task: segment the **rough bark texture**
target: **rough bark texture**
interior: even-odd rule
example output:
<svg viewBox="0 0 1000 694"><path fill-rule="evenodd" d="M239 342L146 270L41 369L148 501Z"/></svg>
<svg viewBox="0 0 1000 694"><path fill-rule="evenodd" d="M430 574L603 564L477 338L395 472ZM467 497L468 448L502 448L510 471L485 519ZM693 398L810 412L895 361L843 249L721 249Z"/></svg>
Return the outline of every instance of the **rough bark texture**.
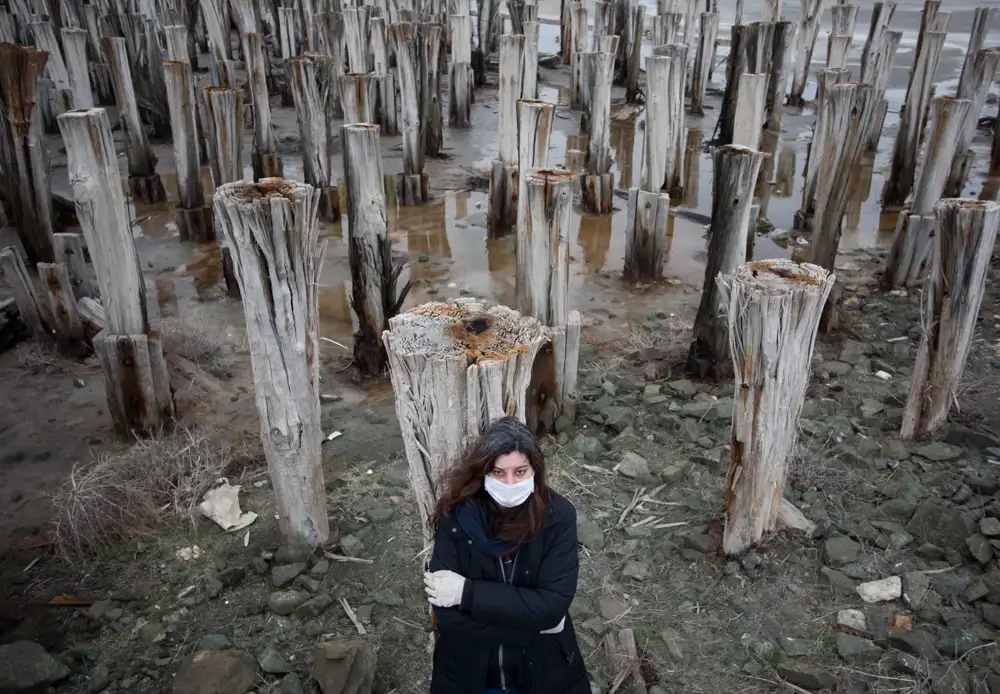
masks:
<svg viewBox="0 0 1000 694"><path fill-rule="evenodd" d="M691 92L691 112L697 115L704 115L703 105L706 91L710 78L719 28L720 18L718 13L705 12L700 14L700 30L698 48L695 62Z"/></svg>
<svg viewBox="0 0 1000 694"><path fill-rule="evenodd" d="M215 214L220 228L230 245L243 300L262 442L274 491L280 531L285 542L295 549L319 547L329 539L329 531L320 447L322 439L319 398L318 295L320 270L325 246L319 243L317 217L318 196L311 186L273 177L254 183L229 183L215 192Z"/></svg>
<svg viewBox="0 0 1000 694"><path fill-rule="evenodd" d="M339 193L336 187L331 185L332 176L328 146L330 140L326 115L324 111L313 61L307 58L296 58L289 61L286 70L291 87L302 145L303 175L305 181L314 187L320 199L319 214L326 221L337 221L340 217Z"/></svg>
<svg viewBox="0 0 1000 694"><path fill-rule="evenodd" d="M669 213L670 198L668 194L658 191L654 192L633 188L629 190L628 209L626 224L626 243L624 269L623 275L626 280L634 282L651 282L661 278L664 260L668 249Z"/></svg>
<svg viewBox="0 0 1000 694"><path fill-rule="evenodd" d="M985 287L986 275L1000 222L1000 203L947 199L940 202L936 208L937 228L930 280L925 287L923 298L923 336L917 355L901 430L902 438L912 438L930 433L945 422L951 405L955 398L973 336Z"/></svg>
<svg viewBox="0 0 1000 694"><path fill-rule="evenodd" d="M460 300L454 304L434 303L424 304L393 318L383 339L388 349L396 408L410 473L410 479L421 514L422 528L434 509L439 479L460 460L468 445L475 441L492 421L509 414L526 422L528 392L536 355L547 339L543 327L534 319L524 317L504 306L487 307L473 300Z"/></svg>
<svg viewBox="0 0 1000 694"><path fill-rule="evenodd" d="M834 276L817 266L782 260L769 260L742 264L730 276L719 278L728 315L730 348L735 376L735 389L730 461L725 494L725 524L722 550L728 555L740 554L760 542L765 533L775 529L782 504L789 459L795 446L798 420L805 396L818 324L825 303L834 283Z"/></svg>
<svg viewBox="0 0 1000 694"><path fill-rule="evenodd" d="M518 128L518 101L520 97L523 71L524 35L504 35L500 39L499 114L499 137L498 158L492 162L490 181L488 216L488 232L491 237L503 236L516 226L518 203L517 167L519 155Z"/></svg>
<svg viewBox="0 0 1000 694"><path fill-rule="evenodd" d="M543 324L549 326L563 326L567 320L568 302L570 227L575 174L557 169L533 168L524 170L524 199L517 226L515 291L518 311L523 315L536 318Z"/></svg>
<svg viewBox="0 0 1000 694"><path fill-rule="evenodd" d="M974 159L970 146L976 134L978 122L988 96L1000 62L1000 48L979 50L967 64L958 91L958 98L970 100L970 108L960 129L959 136L944 191L945 197L960 197L966 185Z"/></svg>
<svg viewBox="0 0 1000 694"><path fill-rule="evenodd" d="M804 102L803 97L808 79L813 52L821 24L821 20L826 0L801 0L801 20L796 42L796 56L791 88L788 98L788 105L793 106L802 106Z"/></svg>
<svg viewBox="0 0 1000 694"><path fill-rule="evenodd" d="M610 126L611 88L613 79L614 55L610 53L599 53L593 56L593 91L591 97L591 115L587 165L587 174L582 177L582 202L584 210L596 214L607 214L611 213L614 185L611 167Z"/></svg>
<svg viewBox="0 0 1000 694"><path fill-rule="evenodd" d="M753 193L763 156L753 148L735 145L719 147L714 153L712 218L704 283L693 332L693 339L688 358L688 370L700 377L722 378L727 376L730 369L728 327L720 286L715 281L716 277L734 272L745 260Z"/></svg>
<svg viewBox="0 0 1000 694"><path fill-rule="evenodd" d="M38 263L37 270L47 303L48 310L46 311L52 331L59 349L63 354L81 356L87 354L86 337L76 306L76 300L73 294L72 283L66 266L62 263Z"/></svg>
<svg viewBox="0 0 1000 694"><path fill-rule="evenodd" d="M76 299L87 297L99 297L99 292L92 277L90 269L86 262L83 236L77 233L58 233L53 236L54 246L54 255L57 263L62 263L66 265Z"/></svg>
<svg viewBox="0 0 1000 694"><path fill-rule="evenodd" d="M934 225L933 208L942 195L952 159L956 151L964 124L972 104L967 100L939 97L934 100L932 107L932 128L913 202L909 210L900 214L883 276L883 285L887 290L903 286L912 286L918 283L921 269L931 253Z"/></svg>
<svg viewBox="0 0 1000 694"><path fill-rule="evenodd" d="M178 228L181 241L209 242L216 239L211 207L206 207L201 172L198 144L192 68L187 62L166 61L163 68L169 105L178 190Z"/></svg>
<svg viewBox="0 0 1000 694"><path fill-rule="evenodd" d="M33 281L27 270L19 253L14 247L9 246L0 250L0 274L14 297L20 316L26 327L36 340L43 341L47 340L51 337L44 319L44 309Z"/></svg>

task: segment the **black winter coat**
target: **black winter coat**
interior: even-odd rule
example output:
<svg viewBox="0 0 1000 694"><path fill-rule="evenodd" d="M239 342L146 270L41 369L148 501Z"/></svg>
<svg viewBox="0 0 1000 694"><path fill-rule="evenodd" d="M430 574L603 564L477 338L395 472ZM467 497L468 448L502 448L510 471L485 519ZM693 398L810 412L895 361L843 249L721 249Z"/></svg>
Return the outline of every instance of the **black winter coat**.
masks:
<svg viewBox="0 0 1000 694"><path fill-rule="evenodd" d="M518 658L519 681L506 685L520 694L590 694L589 680L568 611L576 591L579 568L575 507L566 499L552 491L546 521L542 532L534 539L519 548L511 585L505 584L498 558L479 550L453 517L442 518L437 530L430 571L449 570L464 576L468 583L461 607L434 608L438 635L434 655L431 694L483 694L491 655L502 645L505 659ZM565 616L565 626L560 634L543 634L539 632L555 627Z"/></svg>

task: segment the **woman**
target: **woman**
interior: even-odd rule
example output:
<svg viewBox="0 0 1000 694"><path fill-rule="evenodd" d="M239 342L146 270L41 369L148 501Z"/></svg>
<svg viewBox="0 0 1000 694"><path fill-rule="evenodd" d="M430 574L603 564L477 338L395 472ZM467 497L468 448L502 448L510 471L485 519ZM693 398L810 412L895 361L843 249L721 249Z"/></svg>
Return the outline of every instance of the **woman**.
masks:
<svg viewBox="0 0 1000 694"><path fill-rule="evenodd" d="M431 694L476 694L503 692L521 694L590 694L589 681L568 610L575 594L579 567L575 510L573 504L546 486L544 458L529 428L509 416L495 422L444 482L441 497L431 521L435 534L435 547L424 585L436 619L436 635Z"/></svg>

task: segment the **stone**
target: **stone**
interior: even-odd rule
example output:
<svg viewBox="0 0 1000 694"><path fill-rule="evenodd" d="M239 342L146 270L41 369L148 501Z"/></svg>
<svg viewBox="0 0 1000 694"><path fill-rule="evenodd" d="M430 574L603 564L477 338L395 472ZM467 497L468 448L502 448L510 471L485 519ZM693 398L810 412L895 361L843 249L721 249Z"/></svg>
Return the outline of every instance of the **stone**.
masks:
<svg viewBox="0 0 1000 694"><path fill-rule="evenodd" d="M316 646L313 653L313 663L310 674L317 683L322 694L370 694L374 683L377 660L377 656L371 645L364 641L353 640L323 643Z"/></svg>
<svg viewBox="0 0 1000 694"><path fill-rule="evenodd" d="M596 461L605 450L603 445L598 438L582 433L578 433L574 438L570 445L571 452L590 461Z"/></svg>
<svg viewBox="0 0 1000 694"><path fill-rule="evenodd" d="M970 680L968 672L963 664L956 662L943 667L938 674L931 688L932 694L969 694L970 690Z"/></svg>
<svg viewBox="0 0 1000 694"><path fill-rule="evenodd" d="M293 588L304 590L311 593L315 593L319 591L321 581L305 574L299 574L294 580L292 584Z"/></svg>
<svg viewBox="0 0 1000 694"><path fill-rule="evenodd" d="M967 524L960 511L941 502L930 499L926 499L917 507L905 529L920 543L928 543L944 548L953 548L962 546L972 529Z"/></svg>
<svg viewBox="0 0 1000 694"><path fill-rule="evenodd" d="M598 610L601 616L606 620L610 621L616 619L627 611L627 606L620 600L612 597L602 596L599 600L599 606Z"/></svg>
<svg viewBox="0 0 1000 694"><path fill-rule="evenodd" d="M113 610L118 608L118 603L112 600L100 600L94 602L88 609L86 613L87 617L94 620L99 620L103 619Z"/></svg>
<svg viewBox="0 0 1000 694"><path fill-rule="evenodd" d="M340 543L342 553L346 556L351 557L358 557L364 548L364 544L359 538L352 534L349 534L342 537Z"/></svg>
<svg viewBox="0 0 1000 694"><path fill-rule="evenodd" d="M788 662L782 662L777 665L777 673L780 678L794 685L810 691L816 691L830 689L836 685L837 679L832 673L824 668L804 663Z"/></svg>
<svg viewBox="0 0 1000 694"><path fill-rule="evenodd" d="M575 429L575 422L565 415L561 415L555 420L554 427L555 434L563 434L561 433L571 434Z"/></svg>
<svg viewBox="0 0 1000 694"><path fill-rule="evenodd" d="M279 566L274 566L271 570L271 582L274 587L281 588L291 583L296 577L307 569L307 564L303 562Z"/></svg>
<svg viewBox="0 0 1000 694"><path fill-rule="evenodd" d="M930 590L930 578L926 573L920 572L910 572L902 576L902 595L903 601L910 609L917 610L921 609Z"/></svg>
<svg viewBox="0 0 1000 694"><path fill-rule="evenodd" d="M685 660L682 644L683 640L677 632L669 628L664 628L660 633L660 637L666 647L668 654L674 661L679 663Z"/></svg>
<svg viewBox="0 0 1000 694"><path fill-rule="evenodd" d="M857 593L865 602L870 604L892 600L899 598L902 594L902 584L899 575L887 578L862 584L857 587Z"/></svg>
<svg viewBox="0 0 1000 694"><path fill-rule="evenodd" d="M854 595L857 583L841 572L824 566L819 570L825 581L836 594L841 595Z"/></svg>
<svg viewBox="0 0 1000 694"><path fill-rule="evenodd" d="M933 635L920 629L915 629L908 632L902 632L889 635L888 640L889 646L908 654L920 658L937 658L936 640Z"/></svg>
<svg viewBox="0 0 1000 694"><path fill-rule="evenodd" d="M269 594L266 601L267 607L273 612L281 616L287 616L291 614L301 605L312 597L309 593L292 590L285 591L276 591Z"/></svg>
<svg viewBox="0 0 1000 694"><path fill-rule="evenodd" d="M398 607L403 605L404 603L403 599L397 594L389 588L383 588L371 594L371 598L375 603L390 607Z"/></svg>
<svg viewBox="0 0 1000 694"><path fill-rule="evenodd" d="M990 591L985 582L981 580L979 580L970 584L968 588L963 592L962 597L963 600L968 603L972 603L982 599L988 596Z"/></svg>
<svg viewBox="0 0 1000 694"><path fill-rule="evenodd" d="M578 541L586 548L594 552L598 552L602 550L604 546L604 535L603 531L597 523L593 521L585 521L578 523L577 532Z"/></svg>
<svg viewBox="0 0 1000 694"><path fill-rule="evenodd" d="M841 566L856 560L861 550L861 546L856 542L847 536L835 536L827 539L824 543L824 547L823 551L825 564L836 566Z"/></svg>
<svg viewBox="0 0 1000 694"><path fill-rule="evenodd" d="M821 364L819 371L824 372L832 376L844 376L851 372L854 369L852 365L842 361L826 361Z"/></svg>
<svg viewBox="0 0 1000 694"><path fill-rule="evenodd" d="M230 650L234 647L230 639L224 635L216 633L205 633L199 640L194 650L199 651L205 650L214 651Z"/></svg>
<svg viewBox="0 0 1000 694"><path fill-rule="evenodd" d="M258 657L258 665L263 672L270 674L288 674L291 670L291 666L285 657L280 654L272 647L267 647Z"/></svg>
<svg viewBox="0 0 1000 694"><path fill-rule="evenodd" d="M962 454L962 449L944 442L939 441L935 441L920 447L914 453L933 462L945 462L959 458Z"/></svg>
<svg viewBox="0 0 1000 694"><path fill-rule="evenodd" d="M684 379L667 382L667 387L680 395L687 397L691 397L698 392L697 386L692 381Z"/></svg>
<svg viewBox="0 0 1000 694"><path fill-rule="evenodd" d="M973 649L982 645L983 641L970 630L946 629L939 636L936 643L937 651L944 657L950 659L956 659L961 657Z"/></svg>
<svg viewBox="0 0 1000 694"><path fill-rule="evenodd" d="M604 424L617 433L620 433L630 426L633 420L633 412L631 408L620 406L611 406L602 408L601 412L604 416L605 420Z"/></svg>
<svg viewBox="0 0 1000 694"><path fill-rule="evenodd" d="M858 665L862 665L877 662L884 651L870 641L852 634L844 633L837 633L837 654L846 662Z"/></svg>
<svg viewBox="0 0 1000 694"><path fill-rule="evenodd" d="M330 564L329 560L325 559L319 559L309 571L309 575L315 578L320 579L326 575L329 572Z"/></svg>
<svg viewBox="0 0 1000 694"><path fill-rule="evenodd" d="M989 537L1000 537L1000 519L989 517L985 517L980 520L979 528L982 535Z"/></svg>
<svg viewBox="0 0 1000 694"><path fill-rule="evenodd" d="M719 544L717 539L710 535L698 532L692 532L684 537L684 546L689 549L705 554L715 553L719 548Z"/></svg>
<svg viewBox="0 0 1000 694"><path fill-rule="evenodd" d="M632 479L639 478L644 478L650 475L649 465L646 459L630 451L627 451L622 454L621 461L618 466L618 472L624 476Z"/></svg>
<svg viewBox="0 0 1000 694"><path fill-rule="evenodd" d="M842 342L839 356L839 360L849 364L856 365L864 363L867 359L866 353L867 349L866 345L858 341L847 339Z"/></svg>
<svg viewBox="0 0 1000 694"><path fill-rule="evenodd" d="M871 418L885 410L885 404L871 398L866 398L862 400L859 410L862 416L866 418Z"/></svg>
<svg viewBox="0 0 1000 694"><path fill-rule="evenodd" d="M982 603L982 614L984 620L996 629L1000 630L1000 605L995 605L988 603Z"/></svg>
<svg viewBox="0 0 1000 694"><path fill-rule="evenodd" d="M643 391L643 404L648 405L652 405L659 404L666 401L669 398L661 393L661 386L658 384L647 384Z"/></svg>
<svg viewBox="0 0 1000 694"><path fill-rule="evenodd" d="M976 533L967 538L965 544L970 554L975 560L984 565L988 564L993 557L993 551L992 546L988 538L982 534Z"/></svg>
<svg viewBox="0 0 1000 694"><path fill-rule="evenodd" d="M173 685L173 694L247 694L255 685L257 664L253 657L243 651L226 650L224 651L197 651L183 661L178 669Z"/></svg>
<svg viewBox="0 0 1000 694"><path fill-rule="evenodd" d="M391 505L385 504L380 504L368 510L366 514L373 523L379 523L389 521L395 514L395 510Z"/></svg>
<svg viewBox="0 0 1000 694"><path fill-rule="evenodd" d="M166 639L166 630L164 624L157 622L143 624L139 630L139 636L142 641L148 644L156 644Z"/></svg>
<svg viewBox="0 0 1000 694"><path fill-rule="evenodd" d="M648 578L651 573L651 568L648 562L630 561L625 564L622 573L623 578L642 581Z"/></svg>
<svg viewBox="0 0 1000 694"><path fill-rule="evenodd" d="M321 614L332 604L333 600L328 594L320 594L304 602L294 610L295 616L304 619L309 619L317 617Z"/></svg>
<svg viewBox="0 0 1000 694"><path fill-rule="evenodd" d="M71 672L64 664L52 656L39 644L31 641L17 641L0 647L0 691L4 694L25 694L41 690L70 676Z"/></svg>
<svg viewBox="0 0 1000 694"><path fill-rule="evenodd" d="M858 635L868 633L867 620L865 613L863 611L855 609L843 609L838 612L837 617L837 627L849 633L853 633Z"/></svg>
<svg viewBox="0 0 1000 694"><path fill-rule="evenodd" d="M814 642L807 640L784 636L779 639L779 645L786 655L790 657L801 657L806 656L813 652L815 646Z"/></svg>
<svg viewBox="0 0 1000 694"><path fill-rule="evenodd" d="M966 590L971 582L971 579L963 573L956 573L948 570L948 572L937 574L932 577L932 586L934 591L943 598L947 599L956 598Z"/></svg>
<svg viewBox="0 0 1000 694"><path fill-rule="evenodd" d="M279 682L278 689L278 694L306 694L300 678L296 673L289 673Z"/></svg>
<svg viewBox="0 0 1000 694"><path fill-rule="evenodd" d="M96 694L105 690L111 684L111 674L108 666L101 664L97 664L91 671L88 676L87 691L91 694Z"/></svg>

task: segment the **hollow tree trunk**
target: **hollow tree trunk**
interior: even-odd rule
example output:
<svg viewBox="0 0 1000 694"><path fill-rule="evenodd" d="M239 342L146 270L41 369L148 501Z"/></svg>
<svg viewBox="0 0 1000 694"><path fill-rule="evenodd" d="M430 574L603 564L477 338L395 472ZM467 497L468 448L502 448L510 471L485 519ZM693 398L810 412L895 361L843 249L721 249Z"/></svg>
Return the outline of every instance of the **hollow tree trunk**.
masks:
<svg viewBox="0 0 1000 694"><path fill-rule="evenodd" d="M296 550L319 547L330 538L320 446L322 439L319 398L318 295L320 271L325 244L320 244L316 214L318 197L311 185L271 177L254 183L229 183L215 192L215 217L233 252L233 260L242 295L261 432L261 439L274 491L280 531L286 544Z"/></svg>
<svg viewBox="0 0 1000 694"><path fill-rule="evenodd" d="M340 217L339 193L336 187L331 185L332 176L328 146L329 141L328 124L321 102L314 63L309 58L294 58L287 63L286 74L291 86L303 152L303 176L306 182L313 186L319 199L319 215L326 221L337 221Z"/></svg>
<svg viewBox="0 0 1000 694"><path fill-rule="evenodd" d="M929 281L925 287L923 298L923 335L917 355L900 433L903 438L913 438L931 433L945 422L960 383L974 332L985 288L986 275L1000 222L1000 203L946 198L935 207L938 232L934 237L935 249Z"/></svg>
<svg viewBox="0 0 1000 694"><path fill-rule="evenodd" d="M196 115L192 69L190 64L185 62L167 61L163 65L169 108L176 166L176 175L179 195L176 218L181 241L209 242L216 237L211 207L206 206L203 187L197 138Z"/></svg>
<svg viewBox="0 0 1000 694"><path fill-rule="evenodd" d="M729 276L719 278L728 315L730 346L735 377L735 391L730 461L725 493L725 524L722 550L728 555L740 554L760 542L765 533L775 529L787 503L782 499L789 461L796 443L797 423L805 397L819 320L835 278L824 269L808 264L796 264L787 260L769 260L742 264Z"/></svg>

